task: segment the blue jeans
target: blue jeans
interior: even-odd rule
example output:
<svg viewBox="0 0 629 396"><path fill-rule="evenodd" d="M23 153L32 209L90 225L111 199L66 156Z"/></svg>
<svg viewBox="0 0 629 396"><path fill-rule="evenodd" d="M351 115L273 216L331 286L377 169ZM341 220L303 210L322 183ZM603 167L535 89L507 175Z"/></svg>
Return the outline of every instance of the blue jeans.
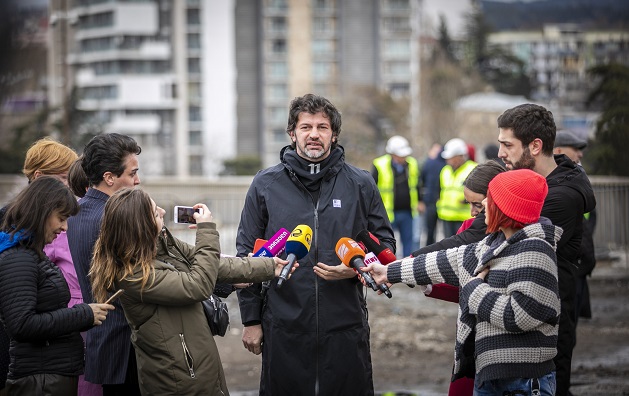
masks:
<svg viewBox="0 0 629 396"><path fill-rule="evenodd" d="M556 391L556 386L555 371L538 378L539 386L539 393L534 394L532 388L533 380L529 378L509 378L486 381L482 383L475 379L473 396L502 396L506 395L515 396L554 396Z"/></svg>
<svg viewBox="0 0 629 396"><path fill-rule="evenodd" d="M413 251L418 248L414 246L414 223L412 214L410 210L403 210L399 211L394 211L394 220L391 225L394 230L398 228L403 248L403 256L408 257Z"/></svg>

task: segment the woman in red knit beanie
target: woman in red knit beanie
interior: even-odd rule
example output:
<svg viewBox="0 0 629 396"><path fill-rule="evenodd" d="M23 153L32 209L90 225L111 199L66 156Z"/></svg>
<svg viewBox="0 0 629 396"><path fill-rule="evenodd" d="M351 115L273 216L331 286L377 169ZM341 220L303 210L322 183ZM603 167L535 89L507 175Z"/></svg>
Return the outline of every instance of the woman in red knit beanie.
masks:
<svg viewBox="0 0 629 396"><path fill-rule="evenodd" d="M455 351L455 361L452 380L469 375L474 376L474 396L482 396L511 394L551 396L555 394L555 367L553 361L556 351L560 305L557 276L556 245L563 231L540 216L548 188L544 177L530 170L523 169L501 173L490 182L485 203L488 235L480 242L436 252L410 257L387 265L371 264L364 271L371 271L377 283L405 283L410 285L444 283L461 287Z"/></svg>

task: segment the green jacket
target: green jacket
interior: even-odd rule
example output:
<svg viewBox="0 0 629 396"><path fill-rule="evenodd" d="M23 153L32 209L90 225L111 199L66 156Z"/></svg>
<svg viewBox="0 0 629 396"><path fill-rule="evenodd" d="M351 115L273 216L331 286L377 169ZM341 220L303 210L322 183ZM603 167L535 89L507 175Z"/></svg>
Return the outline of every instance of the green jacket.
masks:
<svg viewBox="0 0 629 396"><path fill-rule="evenodd" d="M446 221L461 222L470 218L470 214L469 205L465 203L464 190L463 183L469 174L477 165L474 161L468 160L455 170L449 164L443 167L440 174L440 198L436 204L439 219Z"/></svg>
<svg viewBox="0 0 629 396"><path fill-rule="evenodd" d="M378 176L377 185L379 190L390 222L394 222L394 191L395 189L391 155L387 154L375 159L373 163L378 172ZM413 217L417 217L418 193L417 188L419 177L419 166L417 161L409 155L406 159L408 170L408 182L411 210Z"/></svg>
<svg viewBox="0 0 629 396"><path fill-rule="evenodd" d="M221 258L218 232L214 223L202 223L198 225L195 248L171 236L167 231L159 238L157 259L153 262L154 274L141 293L141 283L133 280L141 277L141 268L137 267L131 279L118 280L115 286L126 290L120 298L125 314L132 330L131 338L137 358L140 388L143 395L228 395L223 369L216 344L208 326L201 302L210 296L218 279L226 283L247 282L259 282L274 278L274 261L270 258Z"/></svg>

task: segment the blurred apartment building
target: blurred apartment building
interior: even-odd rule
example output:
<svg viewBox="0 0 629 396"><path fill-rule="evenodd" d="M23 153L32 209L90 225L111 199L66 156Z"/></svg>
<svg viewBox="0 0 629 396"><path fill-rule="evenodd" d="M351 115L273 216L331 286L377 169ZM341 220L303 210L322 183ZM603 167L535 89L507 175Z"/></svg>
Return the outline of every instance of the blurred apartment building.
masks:
<svg viewBox="0 0 629 396"><path fill-rule="evenodd" d="M260 156L265 167L279 162L279 150L290 142L286 133L289 103L295 97L310 93L322 95L337 103L340 99L350 103L354 87L369 86L390 92L394 96L414 96L417 89L413 71L417 66L416 46L420 0L236 0L236 40L238 139L238 154Z"/></svg>
<svg viewBox="0 0 629 396"><path fill-rule="evenodd" d="M143 176L214 176L220 172L223 159L235 156L235 76L233 30L233 1L171 0L49 0L50 25L48 61L49 69L49 104L63 108L71 105L68 100L74 91L76 98L76 107L83 115L80 126L68 132L74 134L116 132L133 136L142 147L141 164Z"/></svg>
<svg viewBox="0 0 629 396"><path fill-rule="evenodd" d="M532 99L566 109L583 110L587 94L593 86L593 81L587 74L587 69L596 65L611 63L629 64L629 31L620 31L585 30L577 24L549 24L535 31L503 31L491 34L488 41L492 45L507 48L516 56L525 62L530 74L533 86Z"/></svg>
<svg viewBox="0 0 629 396"><path fill-rule="evenodd" d="M413 71L417 66L417 34L420 0L125 0L50 0L49 102L53 106L63 106L72 91L76 92L76 107L90 116L74 134L104 131L124 133L133 136L142 145L141 167L144 175L166 176L219 175L223 160L240 156L259 157L264 167L277 163L279 149L290 142L285 132L290 99L311 92L323 95L335 101L352 94L353 87L373 86L399 96L418 95Z"/></svg>

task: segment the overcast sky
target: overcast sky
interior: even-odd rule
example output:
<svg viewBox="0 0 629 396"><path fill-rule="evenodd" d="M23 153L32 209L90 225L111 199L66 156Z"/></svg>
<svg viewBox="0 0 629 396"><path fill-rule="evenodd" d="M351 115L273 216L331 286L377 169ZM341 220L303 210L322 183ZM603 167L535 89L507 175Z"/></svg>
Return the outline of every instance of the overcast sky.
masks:
<svg viewBox="0 0 629 396"><path fill-rule="evenodd" d="M469 13L471 9L471 0L422 0L423 8L422 10L426 23L432 23L433 33L435 33L439 23L439 14L443 14L445 16L447 25L451 36L456 37L462 34L464 27L464 21L463 17L465 13Z"/></svg>

